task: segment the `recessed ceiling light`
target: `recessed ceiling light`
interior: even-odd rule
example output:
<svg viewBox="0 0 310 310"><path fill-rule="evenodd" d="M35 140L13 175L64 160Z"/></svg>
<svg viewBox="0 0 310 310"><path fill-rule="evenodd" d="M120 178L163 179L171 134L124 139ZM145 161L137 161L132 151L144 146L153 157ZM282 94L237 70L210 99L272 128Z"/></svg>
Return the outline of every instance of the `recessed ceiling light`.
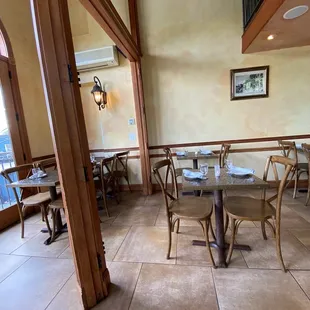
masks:
<svg viewBox="0 0 310 310"><path fill-rule="evenodd" d="M267 39L268 40L273 40L275 37L275 35L272 35L272 34L268 36Z"/></svg>
<svg viewBox="0 0 310 310"><path fill-rule="evenodd" d="M287 11L283 16L283 18L288 20L293 19L294 19L301 16L306 13L309 9L310 8L306 5L299 5L301 6L297 6Z"/></svg>

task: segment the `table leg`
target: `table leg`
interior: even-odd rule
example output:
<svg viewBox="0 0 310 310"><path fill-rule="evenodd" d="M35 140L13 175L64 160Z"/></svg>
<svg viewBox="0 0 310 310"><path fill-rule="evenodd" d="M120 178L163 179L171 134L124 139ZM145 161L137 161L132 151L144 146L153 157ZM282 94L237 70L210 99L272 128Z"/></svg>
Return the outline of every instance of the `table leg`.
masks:
<svg viewBox="0 0 310 310"><path fill-rule="evenodd" d="M198 169L198 159L196 158L197 159L193 159L193 169ZM194 190L194 195L196 196L200 196L200 191L196 190L195 192Z"/></svg>

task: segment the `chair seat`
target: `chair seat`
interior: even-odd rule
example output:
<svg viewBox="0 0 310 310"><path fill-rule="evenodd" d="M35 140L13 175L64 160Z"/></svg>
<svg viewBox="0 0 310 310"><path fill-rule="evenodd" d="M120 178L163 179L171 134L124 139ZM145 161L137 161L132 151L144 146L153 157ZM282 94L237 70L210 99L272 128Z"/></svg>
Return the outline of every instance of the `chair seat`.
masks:
<svg viewBox="0 0 310 310"><path fill-rule="evenodd" d="M177 200L171 202L169 208L170 211L178 217L182 218L186 218L192 220L202 220L209 217L211 215L212 211L212 202L210 199L198 197L182 197Z"/></svg>
<svg viewBox="0 0 310 310"><path fill-rule="evenodd" d="M28 197L22 200L23 205L26 206L34 206L39 205L43 203L48 202L50 199L50 193L48 192L42 192Z"/></svg>
<svg viewBox="0 0 310 310"><path fill-rule="evenodd" d="M309 169L308 163L298 163L297 169L300 170L308 171Z"/></svg>
<svg viewBox="0 0 310 310"><path fill-rule="evenodd" d="M60 197L59 199L57 199L53 201L49 204L49 208L56 209L62 209L64 208L63 201Z"/></svg>
<svg viewBox="0 0 310 310"><path fill-rule="evenodd" d="M185 169L191 169L193 168L185 167L183 168L177 168L175 169L176 177L182 176L184 168Z"/></svg>
<svg viewBox="0 0 310 310"><path fill-rule="evenodd" d="M265 219L270 217L275 216L275 208L268 202L264 200L260 199L255 199L250 197L234 196L224 198L224 205L225 209L229 215L233 218L238 219L252 221L261 221Z"/></svg>

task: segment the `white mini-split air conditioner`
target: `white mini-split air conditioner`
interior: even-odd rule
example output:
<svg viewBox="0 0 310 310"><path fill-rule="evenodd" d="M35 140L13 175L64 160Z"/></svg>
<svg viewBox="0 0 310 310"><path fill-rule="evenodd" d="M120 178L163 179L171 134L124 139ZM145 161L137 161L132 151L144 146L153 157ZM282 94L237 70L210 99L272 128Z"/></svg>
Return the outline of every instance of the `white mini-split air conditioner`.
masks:
<svg viewBox="0 0 310 310"><path fill-rule="evenodd" d="M119 64L118 58L118 54L116 46L108 46L101 48L88 50L75 53L75 57L76 61L77 69L80 72L95 70L104 68L118 66Z"/></svg>

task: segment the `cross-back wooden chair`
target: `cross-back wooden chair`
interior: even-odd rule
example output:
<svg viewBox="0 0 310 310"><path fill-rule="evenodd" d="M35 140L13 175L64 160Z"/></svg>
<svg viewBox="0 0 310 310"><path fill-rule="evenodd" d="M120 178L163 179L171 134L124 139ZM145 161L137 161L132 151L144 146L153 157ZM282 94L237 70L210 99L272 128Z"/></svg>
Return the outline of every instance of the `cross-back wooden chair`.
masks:
<svg viewBox="0 0 310 310"><path fill-rule="evenodd" d="M302 148L305 155L308 161L308 190L307 194L306 203L305 205L307 206L309 204L310 200L310 173L309 175L310 167L310 144L308 144L304 143L303 145L302 143Z"/></svg>
<svg viewBox="0 0 310 310"><path fill-rule="evenodd" d="M175 228L176 223L177 225L177 233L179 232L180 220L190 220L198 222L202 228L211 262L213 267L215 267L214 261L209 244L209 228L211 224L212 205L212 201L206 198L194 197L185 197L177 198L176 194L178 191L174 167L170 159L166 159L153 164L152 170L155 178L159 184L163 195L166 211L168 226L168 244L167 259L170 259L172 239L172 233ZM169 178L171 181L171 186L168 185ZM164 182L161 175L164 175Z"/></svg>
<svg viewBox="0 0 310 310"><path fill-rule="evenodd" d="M271 165L277 187L277 193L268 199L266 196L266 189L262 191L262 199L257 199L249 197L233 196L226 197L224 201L224 207L227 214L228 214L231 226L231 238L229 250L227 257L227 263L229 263L232 255L236 233L242 221L256 221L261 222L261 227L264 240L267 240L265 225L266 224L270 227L276 239L276 244L277 256L280 264L283 271L286 271L282 255L280 239L281 225L281 209L283 193L287 184L287 179L295 164L295 160L282 156L272 156L267 159L264 173L263 180L267 181ZM278 166L282 166L285 170L282 178L280 181L278 174ZM270 203L275 201L275 206ZM273 219L273 224L268 220Z"/></svg>
<svg viewBox="0 0 310 310"><path fill-rule="evenodd" d="M114 157L106 158L102 159L100 163L100 176L102 188L101 187L102 193L103 201L107 216L110 217L110 214L108 209L107 200L107 195L109 191L109 189L112 193L114 198L116 199L117 203L119 203L117 186L116 185L115 169L116 165L116 156L112 156Z"/></svg>
<svg viewBox="0 0 310 310"><path fill-rule="evenodd" d="M131 193L131 189L129 181L128 170L128 158L130 151L128 151L130 150L114 154L116 159L114 174L115 177L118 185L119 187L119 181L122 177L123 178L127 181L128 187Z"/></svg>
<svg viewBox="0 0 310 310"><path fill-rule="evenodd" d="M180 177L181 176L182 176L184 168L185 169L192 169L191 167L181 168L175 168L173 160L173 158L171 150L169 147L167 147L163 149L164 152L166 156L166 158L171 160L171 163L174 169L176 178Z"/></svg>
<svg viewBox="0 0 310 310"><path fill-rule="evenodd" d="M283 141L279 140L278 143L281 149L283 156L293 159L295 162L294 169L293 167L291 178L289 184L294 177L294 187L293 198L296 198L297 192L298 182L300 177L302 173L309 173L309 170L308 163L299 163L298 160L298 150L297 150L295 142L291 141Z"/></svg>
<svg viewBox="0 0 310 310"><path fill-rule="evenodd" d="M12 188L14 196L15 197L21 223L21 238L24 238L24 223L25 211L28 207L32 206L40 206L42 214L47 226L48 230L51 236L51 231L47 215L47 205L50 200L50 196L49 192L40 192L36 194L25 197L25 191L22 187L20 190L20 193L18 193L16 188ZM26 177L31 176L32 172L33 164L26 164L6 169L2 171L1 170L1 174L9 183L13 183L12 175L16 173L26 175Z"/></svg>
<svg viewBox="0 0 310 310"><path fill-rule="evenodd" d="M229 149L230 151L231 145L229 144L222 144L221 147L219 157L219 164L222 169L224 167L229 154Z"/></svg>

